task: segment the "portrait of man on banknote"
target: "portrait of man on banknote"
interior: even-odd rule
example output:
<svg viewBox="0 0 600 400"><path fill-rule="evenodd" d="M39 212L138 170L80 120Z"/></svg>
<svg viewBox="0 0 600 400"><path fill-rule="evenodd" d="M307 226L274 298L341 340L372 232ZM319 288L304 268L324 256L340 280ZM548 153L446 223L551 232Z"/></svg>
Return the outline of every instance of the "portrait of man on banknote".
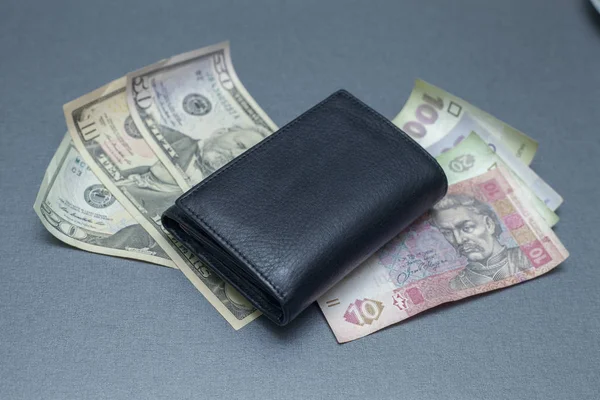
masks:
<svg viewBox="0 0 600 400"><path fill-rule="evenodd" d="M468 263L449 283L452 290L461 290L478 286L494 281L502 280L520 271L531 268L531 264L519 247L508 247L500 243L499 238L502 231L502 226L495 212L486 204L473 197L460 194L449 194L435 205L432 211L432 217L435 224L448 242L454 247L459 254L467 259Z"/></svg>
<svg viewBox="0 0 600 400"><path fill-rule="evenodd" d="M269 134L255 126L247 127L234 126L215 130L207 137L203 139L192 138L178 131L165 126L161 126L161 133L178 155L178 164L183 168L186 175L190 177L192 182L197 183L245 151L259 142Z"/></svg>
<svg viewBox="0 0 600 400"><path fill-rule="evenodd" d="M187 167L187 173L192 177L192 181L197 183L264 138L267 134L255 129L246 129L238 127L219 129L214 132L205 140L196 140L167 127L163 127L164 136L172 140L172 145L178 155L182 165ZM174 203L175 199L181 195L181 190L162 162L158 161L144 171L140 170L128 175L126 179L117 183L120 187L128 191L130 195L142 202L145 208L152 213L159 215L167 208Z"/></svg>

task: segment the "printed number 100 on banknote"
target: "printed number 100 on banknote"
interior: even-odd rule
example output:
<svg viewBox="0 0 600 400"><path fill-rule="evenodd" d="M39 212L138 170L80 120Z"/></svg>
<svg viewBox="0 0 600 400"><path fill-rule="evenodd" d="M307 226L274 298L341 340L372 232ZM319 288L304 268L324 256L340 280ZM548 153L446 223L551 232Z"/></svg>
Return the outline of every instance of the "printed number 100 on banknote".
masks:
<svg viewBox="0 0 600 400"><path fill-rule="evenodd" d="M538 276L552 269L568 257L568 253L553 232L519 193L519 187L507 171L500 168L450 186L448 193L432 210L383 247L342 281L323 296L318 301L339 343L357 339L441 304L512 285Z"/></svg>

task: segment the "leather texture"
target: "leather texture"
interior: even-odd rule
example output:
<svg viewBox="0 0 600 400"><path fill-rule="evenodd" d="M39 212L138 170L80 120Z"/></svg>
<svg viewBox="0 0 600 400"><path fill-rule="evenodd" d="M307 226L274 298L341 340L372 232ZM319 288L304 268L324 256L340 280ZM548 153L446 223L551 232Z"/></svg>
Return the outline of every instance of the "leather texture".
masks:
<svg viewBox="0 0 600 400"><path fill-rule="evenodd" d="M429 154L393 124L347 92L340 90L214 173L182 196L163 214L163 226L221 276L232 285L269 318L279 325L286 324L331 287L443 197L447 189L447 180L441 168Z"/></svg>

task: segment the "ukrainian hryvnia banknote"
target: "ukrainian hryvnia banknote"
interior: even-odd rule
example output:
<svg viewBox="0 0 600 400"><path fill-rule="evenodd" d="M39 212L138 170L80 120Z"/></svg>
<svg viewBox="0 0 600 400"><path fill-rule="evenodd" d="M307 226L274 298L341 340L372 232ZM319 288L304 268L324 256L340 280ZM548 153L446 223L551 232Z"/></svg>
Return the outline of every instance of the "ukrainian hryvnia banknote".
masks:
<svg viewBox="0 0 600 400"><path fill-rule="evenodd" d="M451 185L446 196L428 212L320 298L318 302L338 341L347 342L364 336L438 305L519 283L546 273L568 257L568 253L551 229L528 204L511 173L499 166L484 174Z"/></svg>
<svg viewBox="0 0 600 400"><path fill-rule="evenodd" d="M489 141L493 144L495 140L499 140L517 157L526 164L530 164L537 150L538 143L523 133L459 98L435 86L421 80L416 80L414 88L407 102L398 115L392 121L426 149L438 141L458 123L463 113L467 112L480 121L493 136Z"/></svg>
<svg viewBox="0 0 600 400"><path fill-rule="evenodd" d="M485 142L478 134L478 132L472 131L467 137L458 144L437 156L436 158L445 171L449 183L452 184L484 173L493 168L500 166L507 168L514 176L517 183L532 207L544 220L550 227L554 226L559 220L557 214L550 210L543 201L538 198L533 189L534 187L529 182L525 182L521 177L530 168L526 165L517 160L517 163L510 164L489 146Z"/></svg>
<svg viewBox="0 0 600 400"><path fill-rule="evenodd" d="M458 121L449 131L441 132L442 136L438 141L427 148L429 153L436 157L452 149L461 143L461 141L468 137L471 132L476 132L479 137L485 142L492 152L496 153L513 171L551 211L555 211L563 201L562 197L534 172L528 165L523 162L508 149L503 141L495 137L481 122L471 115L468 111L464 111Z"/></svg>

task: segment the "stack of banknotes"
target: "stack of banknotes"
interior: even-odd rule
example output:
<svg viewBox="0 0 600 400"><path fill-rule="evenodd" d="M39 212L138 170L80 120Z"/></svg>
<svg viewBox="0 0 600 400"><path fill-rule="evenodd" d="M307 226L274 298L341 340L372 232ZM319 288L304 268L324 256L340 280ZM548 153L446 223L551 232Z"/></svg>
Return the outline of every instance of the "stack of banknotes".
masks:
<svg viewBox="0 0 600 400"><path fill-rule="evenodd" d="M237 330L261 315L251 304L165 231L161 225L160 215L184 192L276 130L276 126L246 90L235 73L230 56L229 43L225 42L158 62L112 82L63 106L68 130L49 165L33 207L47 230L61 241L87 251L140 260L180 270L232 326ZM317 301L339 343L354 340L438 305L525 281L546 273L569 256L552 229L559 219L555 212L564 200L529 167L539 145L531 138L463 100L419 79L409 98L393 122L439 160L450 182L448 195L429 212L377 252Z"/></svg>

